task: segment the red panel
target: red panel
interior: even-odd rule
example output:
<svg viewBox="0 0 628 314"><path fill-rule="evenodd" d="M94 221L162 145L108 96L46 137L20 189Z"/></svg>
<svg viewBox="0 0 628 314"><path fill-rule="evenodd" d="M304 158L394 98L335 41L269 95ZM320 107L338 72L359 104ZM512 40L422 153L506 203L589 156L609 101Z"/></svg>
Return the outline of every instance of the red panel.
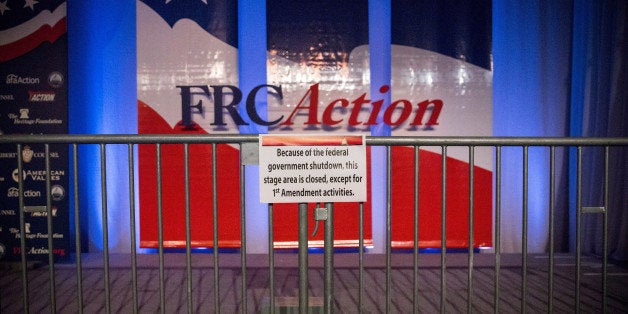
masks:
<svg viewBox="0 0 628 314"><path fill-rule="evenodd" d="M183 151L183 145L179 144L162 145L162 201L164 229L164 248L185 248L185 215ZM212 196L211 145L197 144L189 145L191 229L193 247L213 247L213 225ZM231 146L220 144L217 151L218 167L219 247L240 247L240 236L239 151ZM158 246L156 158L155 145L141 144L139 149L140 205L140 247L154 248ZM298 212L296 204L274 204L274 236L276 248L290 248L297 247L298 239ZM335 245L339 247L358 247L358 203L335 203ZM183 131L179 128L172 129L159 115L146 104L139 102L138 112L139 120L139 134L207 134L201 128ZM369 201L364 205L365 237L365 245L372 245L371 226L371 205ZM319 234L310 241L312 246L323 246L322 221ZM314 227L312 210L316 205L310 204L309 224L310 235ZM370 186L367 181L367 195L370 200ZM370 153L367 153L367 164L370 165Z"/></svg>
<svg viewBox="0 0 628 314"><path fill-rule="evenodd" d="M161 146L163 234L164 246L170 248L185 247L185 198L183 144L166 144ZM212 166L211 162L212 146L208 144L191 144L188 151L189 155L191 238L193 247L213 247L213 223ZM218 198L218 219L220 223L218 230L219 247L240 247L240 236L239 151L229 145L221 144L217 146ZM155 145L142 144L139 149L140 205L140 246L145 247L158 247L158 217L156 159ZM140 102L138 110L140 134L207 134L203 129L181 131L177 128L173 129L155 112L148 106Z"/></svg>
<svg viewBox="0 0 628 314"><path fill-rule="evenodd" d="M334 203L334 247L358 247L359 243L359 203ZM276 248L294 248L298 247L298 204L287 204L276 204L273 206L274 216L273 224L274 230L274 243ZM372 245L371 210L370 166L371 162L370 153L370 148L367 146L367 202L364 203L364 245L368 246ZM315 237L309 237L309 247L323 247L323 240L324 236L323 227L324 221L320 221L319 230ZM308 234L312 234L315 225L313 211L317 204L309 204L308 209Z"/></svg>
<svg viewBox="0 0 628 314"><path fill-rule="evenodd" d="M409 147L393 147L392 152L392 235L393 247L400 248L409 248L413 247L414 229L414 149ZM419 246L423 248L441 248L442 203L442 155L428 151L420 150L419 173ZM446 165L446 248L468 248L469 184L469 163L447 157ZM474 247L490 246L492 242L492 173L485 169L474 166L474 228Z"/></svg>

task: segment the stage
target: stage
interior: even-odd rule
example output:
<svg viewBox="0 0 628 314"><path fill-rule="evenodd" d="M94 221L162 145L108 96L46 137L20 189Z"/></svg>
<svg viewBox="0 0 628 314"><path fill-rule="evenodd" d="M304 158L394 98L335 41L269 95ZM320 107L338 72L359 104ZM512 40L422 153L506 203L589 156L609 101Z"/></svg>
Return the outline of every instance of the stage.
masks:
<svg viewBox="0 0 628 314"><path fill-rule="evenodd" d="M247 297L241 298L242 269L240 253L219 253L219 287L220 311L227 313L240 313L243 299L247 301L247 312L254 313L267 312L269 301L269 272L267 255L246 255ZM334 304L336 313L359 312L360 276L357 253L337 253L334 257ZM382 313L386 311L386 255L365 253L363 261L363 311L371 313ZM214 311L214 256L210 253L193 253L192 258L192 313L208 313ZM441 282L441 255L437 253L419 254L418 282L419 292L417 303L421 312L440 312ZM392 253L391 258L390 312L411 312L413 301L413 266L411 253ZM131 313L133 308L131 255L111 255L109 260L110 310L116 313ZM473 254L472 289L472 302L473 312L494 312L495 255L488 253ZM274 255L275 308L294 309L298 306L298 279L297 254L278 252ZM520 254L501 254L499 273L499 312L521 312L522 259ZM164 254L165 313L187 312L187 306L185 254L179 253ZM158 312L160 305L159 258L157 254L137 255L137 299L139 312ZM447 253L446 258L445 278L447 312L465 312L467 307L468 255L464 253ZM102 254L82 254L83 312L96 313L105 311L105 285ZM548 256L528 254L527 258L526 277L526 312L548 312ZM571 255L556 254L554 258L553 293L553 312L574 312L575 258ZM592 257L582 257L581 262L580 285L581 312L600 312L602 304L602 260ZM54 269L57 313L78 313L76 263L57 263ZM29 308L30 312L50 312L50 292L49 270L48 265L28 263ZM3 263L1 267L1 310L5 313L23 312L22 289L22 274L17 264ZM607 270L607 310L613 313L628 312L628 269L610 264ZM324 281L323 254L309 254L309 302L314 311L323 307Z"/></svg>

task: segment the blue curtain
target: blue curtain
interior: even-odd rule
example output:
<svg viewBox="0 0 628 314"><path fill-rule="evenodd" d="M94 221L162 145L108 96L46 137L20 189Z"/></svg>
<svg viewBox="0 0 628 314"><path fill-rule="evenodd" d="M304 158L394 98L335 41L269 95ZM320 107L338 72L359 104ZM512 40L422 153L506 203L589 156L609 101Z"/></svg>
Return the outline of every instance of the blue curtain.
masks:
<svg viewBox="0 0 628 314"><path fill-rule="evenodd" d="M571 120L570 136L603 137L628 137L628 103L626 95L628 91L628 70L626 21L628 21L628 3L624 1L591 1L577 0L574 4L573 75L572 79ZM583 171L582 184L582 206L599 206L606 205L608 213L608 254L610 258L619 261L628 262L628 148L614 148L609 151L609 174L608 203L604 205L604 154L603 150L583 149L582 158ZM581 242L583 252L598 255L603 255L603 216L598 214L587 214L582 216L582 233Z"/></svg>
<svg viewBox="0 0 628 314"><path fill-rule="evenodd" d="M494 94L494 134L498 136L570 136L627 137L627 120L626 37L627 5L625 1L497 1L493 3ZM608 211L609 256L617 260L628 260L628 207L626 190L628 161L626 149L611 149L610 160L611 167ZM530 149L529 157L528 232L528 249L533 252L546 252L548 243L548 181L547 170L549 162L547 151ZM555 243L557 250L573 250L575 246L575 175L576 159L563 150L557 150L557 188L555 220ZM503 171L508 176L502 186L504 206L501 225L509 227L503 235L502 248L507 251L517 251L521 249L522 210L521 171L522 153L520 149L505 149ZM585 150L583 157L584 173L582 194L583 206L602 206L603 154L598 150ZM583 216L582 244L584 253L602 254L602 216L592 214Z"/></svg>
<svg viewBox="0 0 628 314"><path fill-rule="evenodd" d="M567 136L568 131L571 60L572 14L572 3L567 1L493 1L493 124L495 136ZM501 248L505 252L521 252L524 229L527 233L527 251L532 252L546 252L548 247L549 217L548 213L549 185L549 149L529 148L529 158L527 202L528 226L523 226L523 150L519 148L504 148L502 164L502 210L501 214L502 238ZM563 193L557 196L555 219L562 222L555 225L557 235L568 234L568 220L567 195ZM565 152L559 151L557 175L561 178L560 185L566 189ZM566 235L556 239L560 247L565 248L569 239Z"/></svg>
<svg viewBox="0 0 628 314"><path fill-rule="evenodd" d="M67 0L68 32L68 72L69 132L73 134L130 134L137 133L137 113L135 37L135 1L87 1ZM106 149L107 175L107 203L109 230L109 247L115 251L130 251L130 237L127 159L126 147L119 145L108 145ZM79 146L79 181L81 232L84 249L102 250L103 246L101 183L100 163L98 146ZM70 211L70 221L74 221L74 213ZM74 225L70 222L71 230Z"/></svg>

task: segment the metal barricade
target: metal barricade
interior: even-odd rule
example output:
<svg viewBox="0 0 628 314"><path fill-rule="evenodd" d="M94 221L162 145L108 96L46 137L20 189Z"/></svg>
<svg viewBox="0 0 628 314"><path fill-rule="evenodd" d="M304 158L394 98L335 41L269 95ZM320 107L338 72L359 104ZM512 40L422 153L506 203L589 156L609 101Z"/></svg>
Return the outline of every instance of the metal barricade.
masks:
<svg viewBox="0 0 628 314"><path fill-rule="evenodd" d="M550 151L550 196L548 202L550 221L546 287L540 287L548 296L543 311L568 310L577 312L581 310L582 249L580 244L582 215L603 214L603 244L600 305L601 312L617 310L616 304L609 308L608 299L607 218L609 194L609 153L611 149L628 146L628 138L508 138L494 137L472 138L448 137L380 137L366 136L366 145L383 147L386 151L386 243L383 272L382 286L384 305L366 306L370 299L381 300L366 282L369 275L365 263L370 254L364 250L364 204L358 204L359 242L357 261L348 271L353 277L351 296L337 294L333 242L334 236L333 203L325 203L325 231L323 290L322 305L311 308L312 284L308 278L310 269L308 251L307 204L299 204L298 302L290 308L301 313L317 311L386 312L411 311L415 313L425 310L419 298L425 289L439 289L439 302L428 307L442 312L484 310L476 305L478 298L474 292L477 272L475 262L478 256L473 245L473 166L477 147L491 147L494 158L494 249L492 265L492 301L482 300L495 313L514 310L527 313L531 290L527 242L528 206L528 148L543 147ZM173 307L178 312L204 312L208 310L199 306L200 299L213 298L211 312L218 313L225 310L222 305L226 297L220 271L223 266L218 241L214 241L211 270L213 287L197 286L198 270L194 269L190 229L189 144L212 144L212 171L216 174L216 146L223 144L240 145L241 173L245 173L241 147L248 143L257 143L258 135L0 135L0 144L15 146L18 173L22 172L22 151L25 144L43 144L45 148L49 255L48 263L43 267L48 273L49 294L45 302L40 293L34 293L29 272L33 271L27 261L24 224L23 178L18 179L20 216L21 260L18 266L20 276L10 283L21 285L21 291L7 291L9 285L2 285L1 310L9 312L85 312L87 308L109 313L131 308L133 312L142 311L146 297L139 278L145 267L138 264L138 258L135 220L135 146L141 144L156 145L157 200L162 199L161 146L165 144L182 144L184 148L186 230L185 275L178 288L185 293L184 302ZM451 305L448 277L462 275L448 273L445 220L446 160L449 147L464 147L468 149L470 191L469 226L469 245L466 251L466 268L465 306ZM556 253L553 244L554 207L556 170L555 157L557 148L575 148L577 157L577 219L574 276L574 295L570 303L560 298L560 309L556 303L555 289ZM503 305L503 274L501 244L501 209L502 147L521 147L523 160L523 229L520 262L520 306ZM410 271L401 275L411 292L406 296L408 307L398 305L393 279L401 280L392 262L391 227L392 207L391 200L391 149L395 146L413 147L414 179L414 245L411 253L401 253L413 256ZM438 265L438 286L423 287L420 277L421 260L419 252L417 224L419 208L418 181L419 150L427 146L440 148L442 153L442 209L441 242ZM102 290L98 297L86 294L86 272L94 272L83 267L85 253L81 249L79 187L79 145L97 145L99 149L103 241L102 264L102 281ZM112 278L108 241L107 166L107 146L127 145L128 192L131 245L128 286L131 299L117 300L120 277ZM60 281L52 250L52 223L50 187L50 144L66 144L70 149L74 199L75 255L72 264L76 273ZM226 309L242 312L276 312L281 305L277 305L277 267L273 235L273 204L268 204L268 229L267 284L262 291L267 304L261 305L260 296L252 292L249 263L247 254L244 192L246 187L244 176L240 176L240 201L241 247L239 251L240 269L227 290L236 299L234 307ZM588 147L601 147L604 151L604 195L602 205L588 207L581 204L582 150ZM158 295L159 305L153 308L163 313L174 311L166 305L173 298L167 294L166 253L163 243L162 205L158 202L159 241L158 258L158 288L150 292ZM213 176L214 239L218 239L217 176ZM341 307L341 297L350 298L355 307L350 309ZM103 302L102 306L89 306L95 299ZM3 281L18 272L4 271L7 275ZM75 278L75 285L69 285L68 278ZM58 303L62 293L65 305ZM490 287L490 283L482 283L482 288ZM31 308L36 301L38 308ZM258 298L251 302L250 297Z"/></svg>

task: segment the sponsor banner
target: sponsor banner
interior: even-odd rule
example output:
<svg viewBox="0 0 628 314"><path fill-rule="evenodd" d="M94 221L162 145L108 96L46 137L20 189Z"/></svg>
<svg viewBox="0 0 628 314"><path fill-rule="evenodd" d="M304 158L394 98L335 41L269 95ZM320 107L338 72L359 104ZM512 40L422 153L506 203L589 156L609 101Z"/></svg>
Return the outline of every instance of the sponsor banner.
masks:
<svg viewBox="0 0 628 314"><path fill-rule="evenodd" d="M370 54L369 39L368 1L266 1L267 51L267 80L246 91L239 88L236 37L236 4L228 1L157 1L141 0L137 2L138 26L138 133L177 134L207 134L236 133L250 125L262 126L271 134L368 135L375 125L389 126L392 136L491 136L491 118L490 5L482 2L462 5L438 4L416 4L411 1L392 1L392 13L393 21L391 56L392 80L387 84L371 88ZM158 201L164 201L164 215L172 215L184 222L183 147L163 145L160 153L162 177L178 178L161 186L165 196L157 200L156 148L142 145L140 152L141 237L143 246L156 245ZM218 167L219 186L231 187L229 193L214 191L205 183L190 190L191 211L210 213L212 192L216 193L222 216L238 212L240 168L237 158L238 147L217 144ZM393 221L394 242L397 247L407 246L413 227L409 225L413 201L397 190L408 185L397 173L414 174L412 159L406 155L412 148L401 147L392 149L393 166L394 204L400 220ZM491 215L491 156L489 151L476 149L473 169L476 175L476 246L490 245ZM294 203L279 203L274 206L275 247L296 247L297 216ZM344 221L334 232L336 246L349 246L358 244L357 203L337 203L336 219ZM469 168L468 152L463 149L451 148L445 157L449 173L460 180L448 182L448 191L463 191ZM448 226L466 225L464 210L469 207L462 194L447 192L447 203L456 208L448 219ZM420 167L427 173L441 165L442 153L436 148L422 147ZM371 190L367 184L364 210L365 245L371 245ZM212 177L209 155L205 155L204 162L190 163L191 169L204 183ZM220 231L220 246L239 246L239 228ZM432 230L423 235L422 246L432 246L440 240L440 229L423 228L428 220L422 219L419 230ZM211 219L205 218L203 228L193 219L193 243L208 245L213 242L211 234L194 236L195 230L211 227ZM440 201L421 203L422 214L440 218ZM181 245L184 234L180 224L171 231L173 239L166 238L166 245ZM229 226L239 226L239 218L235 214L220 221ZM211 154L213 148L193 145L196 154ZM366 181L370 181L370 150L366 147ZM456 234L451 236L451 244L464 246L465 238ZM421 193L433 193L434 184L423 184L419 189ZM316 237L310 244L323 243ZM429 175L430 182L441 178Z"/></svg>
<svg viewBox="0 0 628 314"><path fill-rule="evenodd" d="M21 255L20 232L20 211L19 202L21 194L23 200L24 224L28 260L48 260L47 218L50 212L53 225L53 253L56 259L67 258L70 241L69 232L69 204L68 195L69 177L67 148L65 145L51 144L49 157L50 163L50 172L46 171L44 145L23 145L22 150L22 173L17 170L17 152L10 152L18 148L10 145L1 145L0 150L0 217L0 241L7 249L4 260L19 260ZM50 192L46 187L46 180L50 180ZM20 190L19 185L20 175L24 186ZM50 209L46 206L50 197Z"/></svg>
<svg viewBox="0 0 628 314"><path fill-rule="evenodd" d="M171 133L200 134L239 133L239 127L254 123L268 128L270 134L301 131L308 133L325 133L329 131L368 133L368 107L371 101L364 93L368 88L363 79L365 73L349 72L349 53L357 46L365 46L368 38L367 1L334 3L335 7L280 1L267 3L267 16L269 51L268 79L246 93L238 87L238 67L236 41L236 4L229 1L137 1L138 34L138 133ZM218 188L226 190L217 194L222 224L235 227L219 229L220 246L239 246L239 168L236 147L218 144L219 176L224 173ZM140 226L142 246L156 246L158 201L155 192L155 148L142 146L140 150ZM202 162L190 165L203 183L191 190L191 211L205 218L200 221L192 220L192 243L205 246L212 245L212 234L201 235L194 230L211 230L211 220L206 217L212 204L211 180L211 164L205 155ZM297 241L297 216L291 204L276 204L275 231L276 247L293 247ZM343 221L353 221L334 233L338 245L354 245L358 243L357 204L347 203L336 206L348 209L335 211ZM177 186L164 186L164 216L183 222L184 203L183 182L168 180L167 184ZM169 163L162 163L163 177L181 178L182 168L173 168L172 164L182 164L182 148L173 148L174 152L164 150L161 157ZM184 231L183 223L166 226L166 246L184 245ZM327 35L334 40L317 52L308 48L321 42ZM257 94L268 95L268 106L261 106L255 102ZM371 243L370 224L366 224L365 231L367 245ZM365 204L365 221L370 221L370 201ZM200 154L210 153L212 148L199 145ZM312 24L330 29L310 32ZM352 110L343 109L352 101ZM326 104L319 106L318 98ZM309 23L302 23L305 16ZM353 122L332 122L342 120Z"/></svg>
<svg viewBox="0 0 628 314"><path fill-rule="evenodd" d="M67 56L66 1L27 1L21 4L11 1L0 4L0 136L15 134L63 134L68 132L67 87ZM16 145L0 145L0 246L5 250L0 260L19 260L22 252L20 241L22 230L26 239L26 253L29 260L48 260L48 237L47 220L50 213L53 224L53 246L52 251L56 259L66 259L70 240L69 234L68 167L68 154L66 145L49 144L50 173L46 172L45 161L46 157L44 145L22 145L21 153L23 172L18 172L18 149ZM20 227L19 197L23 196L25 225ZM20 191L18 180L22 176L23 186ZM50 179L50 192L46 187L46 179ZM50 196L51 208L46 206Z"/></svg>

